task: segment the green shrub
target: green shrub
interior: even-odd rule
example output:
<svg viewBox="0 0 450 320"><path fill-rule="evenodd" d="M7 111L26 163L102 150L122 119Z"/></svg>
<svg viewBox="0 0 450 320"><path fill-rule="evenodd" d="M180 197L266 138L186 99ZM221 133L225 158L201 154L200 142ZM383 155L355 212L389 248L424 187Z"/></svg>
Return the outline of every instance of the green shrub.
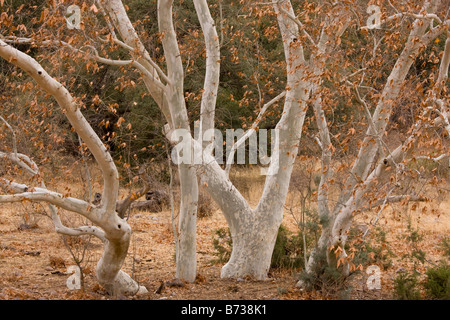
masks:
<svg viewBox="0 0 450 320"><path fill-rule="evenodd" d="M440 249L444 252L444 256L448 258L450 258L450 239L449 237L445 237L440 243Z"/></svg>
<svg viewBox="0 0 450 320"><path fill-rule="evenodd" d="M231 234L229 228L219 228L214 231L215 235L213 239L213 246L215 250L214 255L218 258L212 261L214 263L224 263L228 261L231 257L232 245L232 241Z"/></svg>
<svg viewBox="0 0 450 320"><path fill-rule="evenodd" d="M299 276L299 280L303 283L303 287L308 291L315 290L319 290L323 293L334 294L340 293L343 289L345 277L340 270L339 270L334 266L328 266L326 255L326 250L321 250L317 249L315 253L316 257L309 273L305 272L301 272Z"/></svg>
<svg viewBox="0 0 450 320"><path fill-rule="evenodd" d="M421 296L419 286L419 282L415 273L411 274L405 273L400 273L396 278L394 282L394 297L398 300L420 300Z"/></svg>
<svg viewBox="0 0 450 320"><path fill-rule="evenodd" d="M282 225L281 225L278 232L276 242L275 244L271 262L271 268L277 268L294 269L299 267L304 266L304 260L302 255L303 251L303 242L301 233L294 235Z"/></svg>
<svg viewBox="0 0 450 320"><path fill-rule="evenodd" d="M382 228L377 227L374 232L374 239L362 239L362 232L356 227L352 227L350 230L349 239L355 239L346 244L346 251L350 251L351 247L355 249L355 256L352 262L357 266L360 265L366 266L376 264L382 266L384 270L388 269L392 264L392 258L394 254L390 249L386 237L386 232L381 229Z"/></svg>
<svg viewBox="0 0 450 320"><path fill-rule="evenodd" d="M450 266L446 263L442 262L438 267L428 269L426 273L427 278L423 284L428 296L433 299L446 300L450 300Z"/></svg>

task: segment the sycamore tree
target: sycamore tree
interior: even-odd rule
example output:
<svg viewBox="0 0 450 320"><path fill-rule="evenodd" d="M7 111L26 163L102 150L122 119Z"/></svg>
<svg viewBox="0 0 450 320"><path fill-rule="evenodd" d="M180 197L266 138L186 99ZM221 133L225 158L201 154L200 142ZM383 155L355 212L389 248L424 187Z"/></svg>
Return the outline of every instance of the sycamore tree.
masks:
<svg viewBox="0 0 450 320"><path fill-rule="evenodd" d="M230 228L233 244L230 260L222 269L222 278L237 278L249 275L261 280L267 277L295 161L302 144L304 131L317 130L316 141L321 149L321 174L317 197L318 212L322 226L322 234L306 266L307 273L320 272L316 265L342 266L345 275L355 268L344 249L347 233L357 213L392 201L420 200L423 195L405 192L401 187L402 177L412 175L408 165L412 159L441 160L449 155L443 141L449 130L446 88L449 62L448 7L444 1L382 1L378 3L350 1L303 1L297 3L286 0L267 2L194 0L176 7L174 1L164 0L140 4L154 10L154 19L148 29L142 28L143 21L133 21L128 5L119 0L73 1L81 16L68 11L69 1L52 1L43 13L45 24L36 31L17 27L2 36L2 57L28 72L43 89L48 90L51 82L30 56L13 48L14 45L54 48L68 57L82 57L91 69L106 65L117 67L126 75L129 69L136 73L160 110L166 122L163 132L178 153L178 170L181 193L176 256L177 277L190 281L196 278L196 216L200 183L218 204ZM215 131L218 93L224 68L231 69L224 62L222 48L227 47L227 35L241 33L228 27L227 13L237 15L238 20L253 19L255 41L240 41L240 47L232 47L229 51L254 50L261 66L265 61L258 50L262 40L276 42L279 49L270 68L283 68L283 89L276 93L270 80L263 88L253 76L258 98L245 100L257 113L246 132L232 146L225 164L220 161L217 141L221 141ZM73 127L87 145L104 172L105 182L102 211L69 206L71 198L56 201L57 197L46 197L35 189L26 192L8 180L9 191L17 194L1 196L1 202L25 199L44 201L68 208L87 216L107 234L108 244L130 232L123 220L118 220L115 206L118 184L116 171L101 143L89 130L87 124L77 127L74 120ZM256 206L251 206L229 178L232 160L237 150L251 140L268 114L278 116L273 137L271 158L262 194ZM190 57L200 54L205 63L199 98L199 119L190 119L187 103L190 96L185 90L186 76L193 64ZM193 43L185 42L183 21L176 20L179 10L192 10L204 40ZM415 116L409 119L396 146L389 139L393 117L399 104L414 111ZM105 250L105 256L115 261L107 276L114 280L126 251L123 240L120 251ZM415 78L410 71L420 57L440 62L438 70L431 69ZM69 110L80 112L77 103L60 99L62 88L51 92L69 118ZM430 146L418 146L423 130L433 130L439 138ZM11 26L14 17L2 14L2 25ZM238 13L225 11L226 5L239 7ZM283 104L278 113L268 111L279 102ZM111 224L103 224L98 215L108 217ZM420 93L412 98L405 95L407 91ZM342 154L348 155L353 161L342 161ZM239 73L227 72L227 76L239 77ZM335 114L341 122L333 126ZM439 39L440 45L427 51ZM199 43L204 49L198 54Z"/></svg>
<svg viewBox="0 0 450 320"><path fill-rule="evenodd" d="M311 276L324 271L324 266L341 267L343 273L347 275L356 268L351 262L353 254L349 255L344 251L349 230L356 215L376 207L382 210L387 203L424 200L424 194L406 186L411 180L420 181L422 173L412 168L420 159L430 161L444 161L444 168L448 168L448 141L449 129L447 83L450 51L448 8L444 1L402 2L387 1L382 13L377 5L367 12L374 14L367 19L367 24L358 26L363 35L373 39L373 44L368 45L360 55L354 55L353 44L339 54L349 54L358 59L351 66L351 71L338 77L340 92L352 98L354 104L359 105L363 119L358 125L349 127L347 136L340 132L336 135L331 134L330 119L327 115L325 101L330 102L330 96L324 96L327 90L324 86L326 73L322 73L312 88L312 104L318 130L317 140L322 150L320 183L317 194L318 211L322 226L322 232L317 246L309 258L305 271ZM339 152L347 152L354 137L358 137L355 158L347 165L333 160ZM417 67L419 58L424 65L433 61L434 67L428 64L429 70L419 72L411 70L413 66ZM399 130L395 115L412 112L410 118L403 114L403 122ZM331 197L330 193L337 184L341 191ZM401 131L401 138L396 141L392 138ZM306 281L299 281L298 286L304 286ZM440 42L444 44L429 49ZM435 176L435 185L439 179Z"/></svg>
<svg viewBox="0 0 450 320"><path fill-rule="evenodd" d="M120 270L127 253L131 235L131 228L124 219L120 218L116 211L116 205L119 189L119 179L117 169L111 156L102 142L84 117L75 99L62 84L50 76L46 71L35 59L0 40L0 56L25 72L46 92L55 99L73 128L79 135L93 155L102 172L104 186L101 204L93 205L89 202L62 194L48 189L43 181L36 186L22 184L1 177L0 184L6 194L0 196L0 203L31 201L48 202L56 231L62 234L72 236L88 235L97 236L104 244L104 252L97 265L97 278L99 282L110 293L135 294L139 292L146 292L145 288L140 286L127 274ZM16 145L10 151L0 152L1 156L11 161L38 181L40 177L40 171L35 162L26 155L18 152ZM95 225L70 228L63 225L58 215L56 207L80 214L85 217ZM2 116L2 120L10 129L14 136L14 130Z"/></svg>

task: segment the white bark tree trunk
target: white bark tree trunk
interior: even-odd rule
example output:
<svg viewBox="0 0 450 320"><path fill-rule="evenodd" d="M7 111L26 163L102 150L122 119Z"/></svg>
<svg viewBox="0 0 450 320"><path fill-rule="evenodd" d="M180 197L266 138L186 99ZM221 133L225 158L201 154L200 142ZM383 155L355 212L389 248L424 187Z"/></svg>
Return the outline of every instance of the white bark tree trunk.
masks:
<svg viewBox="0 0 450 320"><path fill-rule="evenodd" d="M232 251L230 259L222 269L221 278L242 278L246 276L251 276L258 280L265 280L270 268L272 255L277 236L278 231L281 221L272 221L277 217L282 217L282 209L277 212L272 212L273 218L264 218L264 213L254 212L256 211L238 212L239 220L230 224L230 231L232 238Z"/></svg>
<svg viewBox="0 0 450 320"><path fill-rule="evenodd" d="M145 67L150 74L157 75L159 77L149 77L143 72L144 83L166 118L170 129L184 129L190 132L187 111L185 105L183 87L184 74L179 49L173 24L172 11L172 1L158 1L158 23L160 31L163 35L162 40L167 67L167 76L163 73L152 59L140 40L126 13L121 0L102 0L103 5L105 10L111 18L115 27L118 31L134 58ZM177 236L176 251L177 277L190 282L194 281L196 277L196 221L198 197L198 186L196 173L194 168L186 164L180 164L178 168L180 183L181 198L178 228L179 235ZM161 83L161 79L165 80L166 84ZM122 43L117 38L116 43Z"/></svg>
<svg viewBox="0 0 450 320"><path fill-rule="evenodd" d="M177 257L176 255L177 267L177 277L190 282L194 281L196 277L196 225L198 198L198 188L197 175L195 169L192 165L183 163L178 165L180 184L181 199L178 230ZM168 74L171 84L168 89L167 98L172 119L172 127L190 132L189 121L185 104L183 87L184 75L182 62L175 31L173 24L172 4L172 0L158 1L158 18L159 30L163 33L162 42L167 65Z"/></svg>
<svg viewBox="0 0 450 320"><path fill-rule="evenodd" d="M206 53L206 70L203 90L201 103L200 118L200 132L203 138L207 130L214 129L215 117L215 111L220 78L220 46L218 34L206 0L193 0L193 1L202 30L204 34ZM203 140L203 148L207 147L209 141Z"/></svg>
<svg viewBox="0 0 450 320"><path fill-rule="evenodd" d="M222 268L221 276L225 278L241 278L245 276L252 276L258 279L265 279L269 270L273 251L279 227L283 217L283 210L293 166L297 153L303 123L306 112L306 102L309 96L309 84L303 80L305 69L301 67L304 62L303 47L298 43L299 33L297 25L292 21L278 14L279 22L284 42L287 65L288 79L283 114L276 128L279 149L273 151L269 172L274 173L267 176L263 194L256 208L252 209L228 178L226 172L222 170L213 157L208 153L203 154L203 164L198 171L201 179L210 194L220 207L229 225L233 244L231 257L227 264ZM293 13L292 6L286 9ZM276 0L273 5L277 8L278 4Z"/></svg>
<svg viewBox="0 0 450 320"><path fill-rule="evenodd" d="M324 197L324 203L319 202L319 214L326 217L327 223L322 226L322 232L316 248L312 253L306 267L306 273L312 273L316 264L326 263L330 266L336 267L337 259L346 257L344 246L347 238L346 234L352 223L355 212L362 207L363 194L376 184L377 179L382 175L389 166L394 167L405 155L402 148L408 144L412 138L409 139L384 158L376 159L378 150L384 155L384 150L379 149L383 146L380 142L388 124L393 105L399 95L402 84L405 80L411 66L422 48L426 46L437 36L442 33L444 24L427 32L429 21L420 13L413 25L404 49L397 60L388 78L373 115L368 114L368 122L372 125L368 128L366 137L362 144L355 162L336 203L332 211L328 211L328 200ZM432 13L436 10L440 1L425 1L423 12ZM323 120L316 119L321 133L321 139L327 139L325 134L328 128ZM323 153L322 160L322 167L326 166L330 161L329 155ZM341 254L336 256L333 250L328 249L338 247L343 250ZM329 171L323 171L321 183L329 175ZM321 107L316 103L316 118L320 113ZM343 272L348 274L349 268L348 264L344 264ZM318 261L325 256L328 261ZM304 282L299 281L298 286L303 286ZM375 169L371 168L375 162ZM319 190L319 201L321 195Z"/></svg>
<svg viewBox="0 0 450 320"><path fill-rule="evenodd" d="M301 132L306 111L306 102L309 96L308 84L304 79L305 75L302 66L304 62L303 47L298 43L299 35L298 26L292 21L280 14L278 8L278 1L274 1L274 7L277 13L278 21L283 39L285 56L287 63L287 88L282 116L276 127L278 140L275 144L279 149L273 151L269 170L272 174L267 176L262 196L255 210L241 206L240 210L230 210L222 209L229 224L233 242L233 248L230 260L222 269L222 277L235 278L250 275L258 279L265 279L270 266L273 250L276 240L277 234L283 218L283 210L294 162L297 155ZM293 14L292 6L288 3L285 9Z"/></svg>

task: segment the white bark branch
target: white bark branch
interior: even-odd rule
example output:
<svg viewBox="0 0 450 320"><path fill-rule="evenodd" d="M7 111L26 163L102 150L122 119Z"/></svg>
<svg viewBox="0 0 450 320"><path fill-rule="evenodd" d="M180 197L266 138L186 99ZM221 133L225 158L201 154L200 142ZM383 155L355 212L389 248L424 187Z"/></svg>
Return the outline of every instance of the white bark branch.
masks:
<svg viewBox="0 0 450 320"><path fill-rule="evenodd" d="M95 223L101 224L101 217L97 209L85 201L76 198L68 197L56 192L50 191L46 189L37 187L30 187L26 185L13 182L6 179L0 178L0 186L8 192L12 192L14 194L0 195L0 203L19 202L28 200L30 201L47 202L67 210L78 213L84 216Z"/></svg>
<svg viewBox="0 0 450 320"><path fill-rule="evenodd" d="M218 34L206 0L193 0L194 4L201 27L203 31L206 49L206 71L202 96L201 103L201 109L200 113L201 117L200 122L200 131L203 136L206 131L214 128L215 109L220 78L220 44ZM208 143L206 140L204 146Z"/></svg>
<svg viewBox="0 0 450 320"><path fill-rule="evenodd" d="M442 154L436 157L428 156L416 156L415 159L423 159L430 160L436 162L437 162L443 159L449 155L446 154Z"/></svg>
<svg viewBox="0 0 450 320"><path fill-rule="evenodd" d="M143 66L148 72L144 72L144 82L152 97L163 113L170 126L172 126L171 114L167 100L166 91L162 89L163 85L157 77L158 74L165 80L167 84L172 84L169 78L157 65L151 58L148 52L141 41L128 16L121 0L99 0L102 6L111 19L111 21L117 30L125 44L129 47L135 49L130 52L135 60Z"/></svg>
<svg viewBox="0 0 450 320"><path fill-rule="evenodd" d="M444 22L435 14L419 14L408 12L400 12L402 13L397 13L379 22L381 23L374 25L370 26L372 27L364 26L360 29L379 28L384 24L388 23L394 20L399 19L403 17L411 17L415 19L423 19L432 21L433 20L437 21L440 25Z"/></svg>
<svg viewBox="0 0 450 320"><path fill-rule="evenodd" d="M105 186L103 197L104 201L102 210L109 213L115 212L115 208L119 185L118 174L117 170L111 157L106 148L81 113L73 98L64 86L51 77L47 73L38 62L29 56L5 43L4 41L0 40L0 56L27 72L38 84L38 85L55 98L67 117L72 126L89 148L100 167L102 171ZM50 192L50 195L54 196L56 195Z"/></svg>

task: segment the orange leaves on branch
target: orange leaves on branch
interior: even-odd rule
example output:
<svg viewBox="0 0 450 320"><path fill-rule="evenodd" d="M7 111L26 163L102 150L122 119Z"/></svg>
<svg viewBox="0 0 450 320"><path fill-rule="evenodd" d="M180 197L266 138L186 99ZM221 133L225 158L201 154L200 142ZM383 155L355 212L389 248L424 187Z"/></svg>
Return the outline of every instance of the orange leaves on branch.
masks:
<svg viewBox="0 0 450 320"><path fill-rule="evenodd" d="M328 147L329 151L330 149L332 153L335 153L336 149L330 142L330 145Z"/></svg>
<svg viewBox="0 0 450 320"><path fill-rule="evenodd" d="M12 15L9 16L6 12L2 12L0 16L0 25L4 25L9 27L10 26L12 25L13 17Z"/></svg>
<svg viewBox="0 0 450 320"><path fill-rule="evenodd" d="M120 117L116 123L116 125L119 129L121 126L121 124L126 120L122 117Z"/></svg>
<svg viewBox="0 0 450 320"><path fill-rule="evenodd" d="M336 256L337 258L343 251L342 249L339 245L334 251L334 253Z"/></svg>
<svg viewBox="0 0 450 320"><path fill-rule="evenodd" d="M343 266L345 262L344 256L343 258L342 256L339 260L338 258L337 265L336 267L339 267L341 263Z"/></svg>
<svg viewBox="0 0 450 320"><path fill-rule="evenodd" d="M90 8L91 11L95 13L98 13L98 8L94 5L96 4L92 4L92 6Z"/></svg>
<svg viewBox="0 0 450 320"><path fill-rule="evenodd" d="M41 12L41 14L39 22L42 23L47 20L48 15L49 11L49 10L50 9L46 8Z"/></svg>

